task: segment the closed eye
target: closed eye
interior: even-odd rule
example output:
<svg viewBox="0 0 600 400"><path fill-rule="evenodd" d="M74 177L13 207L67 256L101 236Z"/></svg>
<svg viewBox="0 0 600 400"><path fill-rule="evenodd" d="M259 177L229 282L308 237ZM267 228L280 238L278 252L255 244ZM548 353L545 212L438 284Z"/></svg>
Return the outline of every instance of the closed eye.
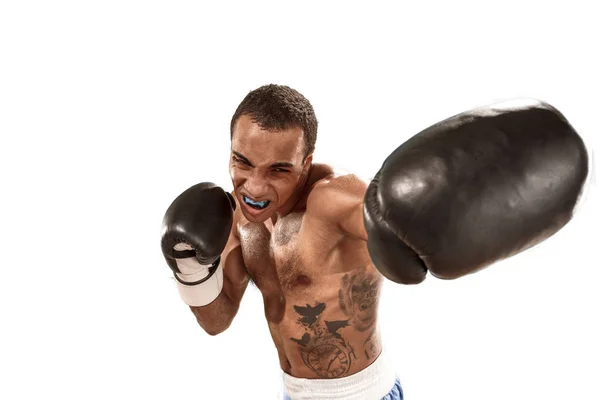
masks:
<svg viewBox="0 0 600 400"><path fill-rule="evenodd" d="M232 157L234 161L234 162L238 162L248 166L251 166L247 161L239 158L235 156L232 156Z"/></svg>

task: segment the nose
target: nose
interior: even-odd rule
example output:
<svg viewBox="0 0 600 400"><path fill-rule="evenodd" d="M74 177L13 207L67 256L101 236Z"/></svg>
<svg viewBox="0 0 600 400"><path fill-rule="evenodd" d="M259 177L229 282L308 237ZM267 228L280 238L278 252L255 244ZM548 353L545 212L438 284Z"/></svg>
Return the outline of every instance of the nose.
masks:
<svg viewBox="0 0 600 400"><path fill-rule="evenodd" d="M267 196L268 190L268 181L260 174L255 172L248 176L244 186L246 191L248 195L256 199L261 199Z"/></svg>

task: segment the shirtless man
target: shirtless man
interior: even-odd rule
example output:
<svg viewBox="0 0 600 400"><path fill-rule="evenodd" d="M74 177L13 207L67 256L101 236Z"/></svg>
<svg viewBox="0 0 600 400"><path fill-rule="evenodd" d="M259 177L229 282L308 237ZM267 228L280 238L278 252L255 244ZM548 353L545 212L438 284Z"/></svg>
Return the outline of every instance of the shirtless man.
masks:
<svg viewBox="0 0 600 400"><path fill-rule="evenodd" d="M312 163L318 125L312 106L300 93L286 86L267 85L250 92L238 107L231 121L230 173L234 189L231 195L213 183L200 183L183 192L168 209L163 224L162 249L178 283L179 292L205 331L213 336L227 329L235 316L250 279L254 282L264 298L264 311L283 373L287 399L403 399L399 380L382 355L382 345L377 324L378 300L384 276L394 281L408 284L421 282L428 271L437 277L452 279L472 272L539 242L559 230L569 219L587 174L587 157L580 139L552 107L539 103L505 108L495 113L476 111L483 123L461 115L433 126L393 152L371 184L349 174L337 174L330 165ZM562 131L555 147L548 146L536 165L520 166L540 179L519 189L517 200L512 194L520 182L505 171L498 176L498 153L490 134L474 146L471 131L488 130L492 120L504 135L508 129L539 131L539 112ZM518 134L518 143L510 143L511 164L516 164L533 145ZM451 145L435 146L441 136L456 128ZM547 171L557 165L575 165L575 172ZM492 188L495 201L492 205L481 178ZM457 153L461 150L477 155L474 159ZM554 184L551 194L545 192L551 179ZM508 179L513 179L508 188L501 185ZM442 206L433 207L433 195Z"/></svg>

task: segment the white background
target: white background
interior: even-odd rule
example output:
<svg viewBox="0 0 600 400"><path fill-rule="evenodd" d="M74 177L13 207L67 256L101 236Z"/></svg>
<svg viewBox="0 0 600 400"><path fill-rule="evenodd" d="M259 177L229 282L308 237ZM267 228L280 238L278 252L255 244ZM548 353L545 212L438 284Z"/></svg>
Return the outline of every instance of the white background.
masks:
<svg viewBox="0 0 600 400"><path fill-rule="evenodd" d="M231 189L227 168L230 117L247 92L266 83L286 84L299 90L312 102L320 122L315 161L330 163L371 178L389 153L409 137L433 123L467 109L503 99L530 96L549 101L565 114L591 149L599 145L598 14L582 2L570 1L556 7L547 1L441 2L420 1L406 7L389 3L315 2L201 5L194 1L121 1L4 1L0 6L0 146L2 235L0 289L0 398L122 399L143 398L184 399L275 398L279 388L278 361L267 328L258 291L250 287L230 330L214 338L204 334L180 299L158 246L162 214L177 194L195 182L211 180ZM552 238L530 250L472 276L449 282L428 278L422 285L407 287L388 283L384 288L380 318L385 345L402 380L407 399L600 399L599 287L597 186L593 186L575 219Z"/></svg>

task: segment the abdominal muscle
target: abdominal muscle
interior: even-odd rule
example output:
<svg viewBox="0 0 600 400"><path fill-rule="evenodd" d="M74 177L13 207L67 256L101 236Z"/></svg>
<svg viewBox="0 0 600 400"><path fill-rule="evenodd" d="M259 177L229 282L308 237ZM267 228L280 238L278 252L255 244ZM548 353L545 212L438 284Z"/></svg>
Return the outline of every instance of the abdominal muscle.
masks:
<svg viewBox="0 0 600 400"><path fill-rule="evenodd" d="M273 306L265 295L265 310L271 335L278 352L282 370L293 377L317 379L333 379L351 375L368 367L377 357L381 350L380 338L377 329L377 307L381 278L377 273L368 273L368 268L363 267L349 272L318 277L309 287L284 294L279 300L279 307L284 307L284 314L278 323L268 317Z"/></svg>

